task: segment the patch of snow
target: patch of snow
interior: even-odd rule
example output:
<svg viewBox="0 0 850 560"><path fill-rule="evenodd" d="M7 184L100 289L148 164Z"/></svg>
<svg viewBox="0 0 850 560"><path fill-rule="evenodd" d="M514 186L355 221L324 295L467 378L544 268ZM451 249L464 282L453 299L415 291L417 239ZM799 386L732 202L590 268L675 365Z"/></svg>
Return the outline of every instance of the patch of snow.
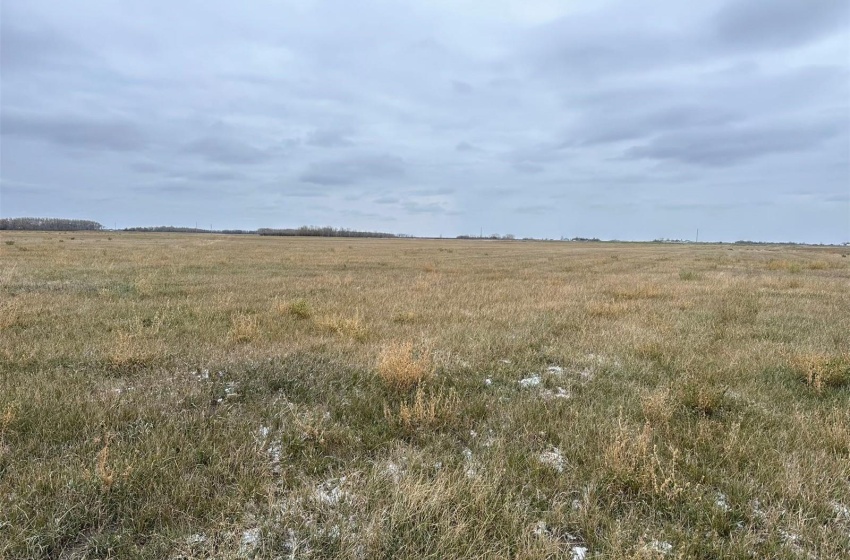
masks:
<svg viewBox="0 0 850 560"><path fill-rule="evenodd" d="M401 466L391 461L389 461L384 469L384 473L396 483L398 483L402 477L404 473L404 468Z"/></svg>
<svg viewBox="0 0 850 560"><path fill-rule="evenodd" d="M271 443L268 449L268 453L270 457L270 461L272 466L272 469L275 474L279 474L281 469L280 465L281 455L281 441L275 441Z"/></svg>
<svg viewBox="0 0 850 560"><path fill-rule="evenodd" d="M552 449L541 453L538 457L539 462L543 464L551 467L560 473L563 472L566 463L560 451L557 447L553 447Z"/></svg>
<svg viewBox="0 0 850 560"><path fill-rule="evenodd" d="M583 546L572 546L570 550L570 560L585 560L588 552L588 548Z"/></svg>
<svg viewBox="0 0 850 560"><path fill-rule="evenodd" d="M547 524L543 520L536 522L533 532L534 535L540 537L545 537L549 535Z"/></svg>
<svg viewBox="0 0 850 560"><path fill-rule="evenodd" d="M477 472L476 468L473 465L473 455L472 451L468 448L464 448L462 452L464 459L468 464L468 466L465 472L467 478L473 478L476 476Z"/></svg>
<svg viewBox="0 0 850 560"><path fill-rule="evenodd" d="M800 536L796 534L787 532L783 530L779 530L779 532L786 544L792 545L796 545L799 540Z"/></svg>
<svg viewBox="0 0 850 560"><path fill-rule="evenodd" d="M241 538L239 551L241 555L246 556L253 555L253 554L259 546L260 542L260 528L252 528L244 531Z"/></svg>
<svg viewBox="0 0 850 560"><path fill-rule="evenodd" d="M850 508L847 506L836 501L834 501L829 504L833 510L839 518L850 519Z"/></svg>
<svg viewBox="0 0 850 560"><path fill-rule="evenodd" d="M581 501L577 499L573 499L571 503L571 507L573 511L578 511L582 509L582 503Z"/></svg>
<svg viewBox="0 0 850 560"><path fill-rule="evenodd" d="M649 544L649 549L656 552L666 555L671 553L673 549L673 545L671 543L664 541L652 540Z"/></svg>
<svg viewBox="0 0 850 560"><path fill-rule="evenodd" d="M484 383L485 386L488 387L492 386L493 382L491 378L485 378L483 383Z"/></svg>
<svg viewBox="0 0 850 560"><path fill-rule="evenodd" d="M534 375L523 379L518 382L522 388L529 388L538 386L541 382L541 377L538 375Z"/></svg>
<svg viewBox="0 0 850 560"><path fill-rule="evenodd" d="M508 365L512 363L511 362L509 359L502 359L501 358L500 363Z"/></svg>
<svg viewBox="0 0 850 560"><path fill-rule="evenodd" d="M332 506L336 505L348 495L341 488L345 481L346 477L340 477L338 485L334 485L332 480L326 482L317 488L313 496L315 500L324 505Z"/></svg>
<svg viewBox="0 0 850 560"><path fill-rule="evenodd" d="M473 438L473 439L478 437L478 435L476 431L474 430L470 430L470 437Z"/></svg>
<svg viewBox="0 0 850 560"><path fill-rule="evenodd" d="M558 375L564 374L563 373L563 368L559 366L550 366L547 368L547 372L551 374Z"/></svg>
<svg viewBox="0 0 850 560"><path fill-rule="evenodd" d="M202 533L199 533L188 536L186 540L186 543L191 546L203 544L207 541L207 536Z"/></svg>
<svg viewBox="0 0 850 560"><path fill-rule="evenodd" d="M591 380L594 376L595 374L591 368L585 368L580 371L579 372L579 376L580 376L582 380Z"/></svg>
<svg viewBox="0 0 850 560"><path fill-rule="evenodd" d="M261 426L259 429L259 435L261 439L265 439L269 436L270 432L270 428L266 426Z"/></svg>
<svg viewBox="0 0 850 560"><path fill-rule="evenodd" d="M232 381L227 383L224 390L225 392L225 398L235 398L239 396L237 392L238 384L234 381Z"/></svg>
<svg viewBox="0 0 850 560"><path fill-rule="evenodd" d="M715 503L718 508L723 511L728 512L732 510L728 503L727 498L725 494L718 492L715 498Z"/></svg>
<svg viewBox="0 0 850 560"><path fill-rule="evenodd" d="M546 390L541 393L542 397L547 400L555 398L566 399L571 398L571 394L567 390L562 387L557 387L555 391L550 390Z"/></svg>

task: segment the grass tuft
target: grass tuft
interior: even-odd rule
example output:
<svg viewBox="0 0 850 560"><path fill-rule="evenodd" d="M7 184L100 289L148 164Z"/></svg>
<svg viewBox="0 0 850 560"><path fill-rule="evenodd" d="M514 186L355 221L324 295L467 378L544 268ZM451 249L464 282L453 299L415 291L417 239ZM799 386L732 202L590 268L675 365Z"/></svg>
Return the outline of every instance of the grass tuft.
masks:
<svg viewBox="0 0 850 560"><path fill-rule="evenodd" d="M792 367L798 377L817 392L822 393L828 389L836 389L850 385L850 352L839 355L809 354L800 354L792 357L791 362Z"/></svg>
<svg viewBox="0 0 850 560"><path fill-rule="evenodd" d="M429 355L425 352L414 353L413 343L407 342L388 344L382 349L378 359L377 374L387 388L396 391L407 392L431 377L433 373L433 363Z"/></svg>
<svg viewBox="0 0 850 560"><path fill-rule="evenodd" d="M299 319L307 319L309 318L314 314L310 305L305 299L298 299L289 303L286 309L289 314Z"/></svg>

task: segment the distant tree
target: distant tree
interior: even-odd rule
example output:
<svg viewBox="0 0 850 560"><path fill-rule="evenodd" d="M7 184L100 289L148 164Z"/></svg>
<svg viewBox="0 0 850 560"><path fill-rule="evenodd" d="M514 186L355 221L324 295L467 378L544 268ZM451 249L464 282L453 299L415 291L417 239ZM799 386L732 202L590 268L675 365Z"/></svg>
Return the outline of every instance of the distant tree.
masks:
<svg viewBox="0 0 850 560"><path fill-rule="evenodd" d="M298 228L275 229L273 228L261 228L256 231L260 236L301 236L324 237L341 237L352 238L356 237L365 238L392 238L399 237L395 234L380 232L351 230L342 228L335 228L327 226L322 227L312 226L302 226Z"/></svg>
<svg viewBox="0 0 850 560"><path fill-rule="evenodd" d="M53 218L20 217L22 218L12 218L0 219L0 230L26 230L49 231L97 231L104 228L100 223L88 220Z"/></svg>

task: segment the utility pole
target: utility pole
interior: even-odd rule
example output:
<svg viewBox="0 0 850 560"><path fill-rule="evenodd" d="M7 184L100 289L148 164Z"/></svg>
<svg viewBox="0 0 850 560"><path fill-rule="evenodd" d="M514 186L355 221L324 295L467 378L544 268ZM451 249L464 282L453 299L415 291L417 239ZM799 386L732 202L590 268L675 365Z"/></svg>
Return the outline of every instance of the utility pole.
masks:
<svg viewBox="0 0 850 560"><path fill-rule="evenodd" d="M700 242L699 241L699 230L697 227L696 234L696 243Z"/></svg>

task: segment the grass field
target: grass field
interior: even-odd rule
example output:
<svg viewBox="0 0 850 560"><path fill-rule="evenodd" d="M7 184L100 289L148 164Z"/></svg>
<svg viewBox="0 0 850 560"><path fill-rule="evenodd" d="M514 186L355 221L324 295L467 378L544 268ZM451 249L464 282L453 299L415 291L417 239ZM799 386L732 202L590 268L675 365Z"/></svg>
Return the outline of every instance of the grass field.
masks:
<svg viewBox="0 0 850 560"><path fill-rule="evenodd" d="M340 239L109 233L3 233L0 250L0 558L843 558L850 553L850 249L749 246Z"/></svg>

